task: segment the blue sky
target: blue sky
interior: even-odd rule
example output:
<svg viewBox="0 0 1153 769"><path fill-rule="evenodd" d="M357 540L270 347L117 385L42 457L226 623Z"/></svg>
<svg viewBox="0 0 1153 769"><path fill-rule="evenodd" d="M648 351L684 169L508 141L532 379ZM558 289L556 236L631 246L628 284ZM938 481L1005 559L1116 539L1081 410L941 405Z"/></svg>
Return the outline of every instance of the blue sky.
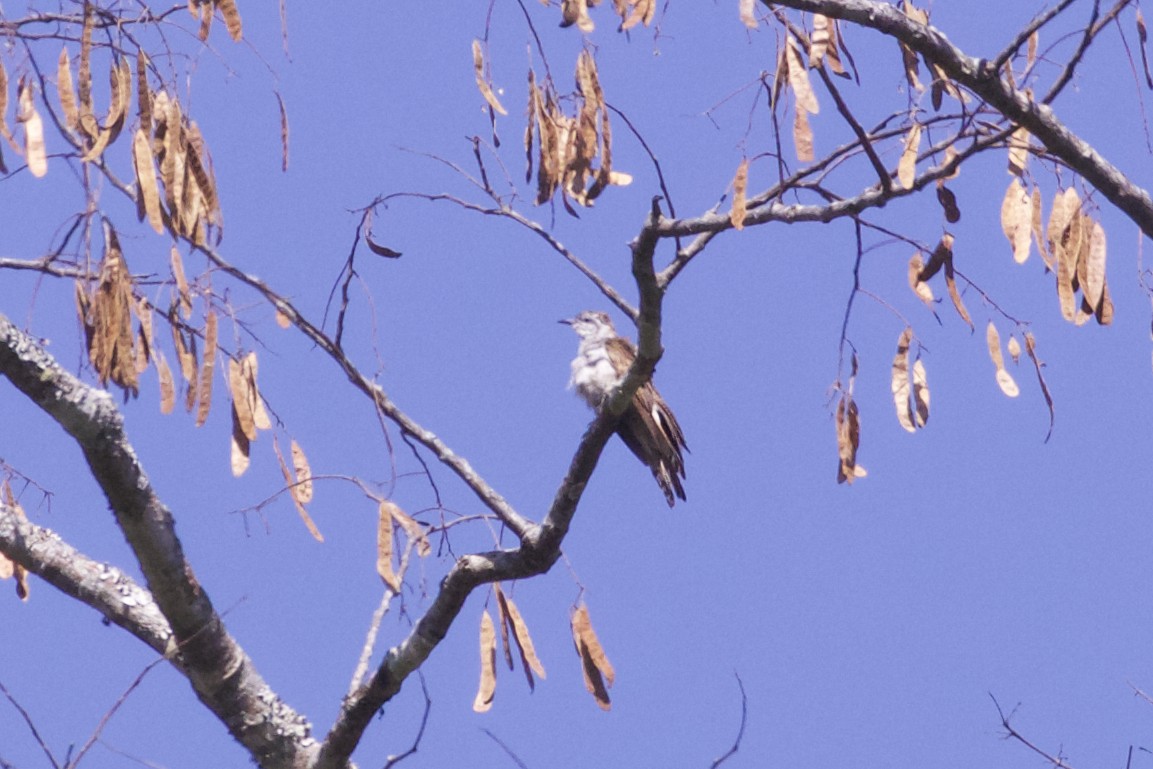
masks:
<svg viewBox="0 0 1153 769"><path fill-rule="evenodd" d="M1048 413L1030 366L1010 367L1023 392L1011 401L998 391L981 330L991 317L1006 337L1013 327L970 291L975 335L943 304L940 325L906 287L907 245L881 245L863 259L862 284L890 306L859 296L848 334L860 352L863 482L838 487L830 393L854 253L850 225L768 226L724 235L676 281L665 302L665 354L655 379L687 432L688 502L668 510L648 473L617 440L609 444L553 572L510 588L549 675L530 695L519 673L501 672L493 711L476 715L477 629L487 594L478 591L424 669L433 703L427 735L409 766L513 765L483 730L494 732L529 766L706 766L731 745L740 719L739 674L748 696L748 730L732 766L1035 766L1038 758L1001 738L992 692L1030 739L1078 767L1121 765L1130 745L1145 746L1150 709L1129 687L1153 688L1147 467L1151 443L1149 302L1136 280L1142 243L1134 226L1102 204L1116 321L1110 328L1066 324L1038 255L1016 266L997 222L1007 176L1001 151L969 165L953 184L964 216L955 226L957 266L1034 332L1056 402L1056 427L1047 445ZM488 121L471 75L470 42L485 33L486 5L356 2L340 5L289 3L287 58L274 4L241 3L247 42L235 46L216 28L208 51L176 36L196 71L188 102L212 150L226 223L222 254L290 296L317 319L353 240L358 209L378 195L403 190L473 194L428 152L471 166L470 135L488 136ZM608 304L591 285L525 229L442 205L411 201L377 214L375 237L405 255L388 261L363 253L345 345L401 406L465 457L526 516L541 518L591 415L565 387L576 338L555 320ZM282 484L267 434L260 436L244 478L230 477L224 382L204 428L182 414L160 417L153 373L124 412L140 457L170 507L199 578L269 682L323 734L336 712L382 589L375 571L376 506L343 480L320 481L311 511L327 542L313 542L286 499L244 514ZM595 10L594 48L608 101L628 114L662 162L679 214L696 215L718 202L741 159L772 147L768 115L749 84L775 64L775 29L745 30L734 3L670 3L659 30L615 34L609 7ZM34 581L30 603L0 598L0 677L59 755L82 741L153 655L89 610ZM229 295L261 339L261 386L289 435L307 450L314 472L389 484L403 509L435 522L433 492L393 430L391 453L365 401L351 392L332 363L277 325L252 294L233 285ZM61 432L6 385L0 389L0 458L54 493L50 509L31 488L21 499L31 515L90 555L130 569L130 556L79 456ZM163 767L239 766L248 760L175 673L160 667L130 697L84 765L131 766L114 748ZM1151 184L1136 87L1116 31L1105 33L1055 110L1140 185ZM657 185L646 155L617 121L614 165L636 177L573 220L560 210L519 205L631 298L628 242L638 231ZM0 258L43 254L58 223L84 203L63 160L52 160L47 178L0 181ZM531 36L517 5L501 2L492 8L491 75L511 116L497 122L510 175L523 180L523 98ZM0 311L27 323L68 366L80 361L71 285L9 273L0 278ZM866 126L907 104L896 44L866 30L846 30L863 84L842 87ZM971 54L991 56L1042 4L939 0L931 20ZM903 322L907 317L921 340L934 404L928 428L912 436L898 426L889 392L889 368ZM567 617L581 590L618 677L609 714L584 692ZM368 731L357 761L376 767L411 743L423 702L414 679ZM559 88L567 91L582 36L556 27L558 11L527 3ZM168 242L131 223L131 211L108 192L109 216L123 224L125 255L134 272L166 271ZM944 225L936 201L925 194L870 216L930 244ZM0 756L22 769L47 765L14 711L0 703ZM424 606L419 582L383 625L382 645L395 644ZM813 119L818 155L848 135L821 91L823 113ZM481 510L468 491L434 468L446 508L467 515ZM291 126L291 168L281 173L276 88L284 96ZM485 527L453 531L455 553L489 547ZM834 178L846 195L870 183L863 165ZM425 590L433 590L449 561L421 562ZM771 163L752 163L750 190L772 183ZM1054 182L1034 164L1049 203ZM1064 33L1090 10L1077 2ZM1127 40L1135 45L1132 16L1122 16Z"/></svg>

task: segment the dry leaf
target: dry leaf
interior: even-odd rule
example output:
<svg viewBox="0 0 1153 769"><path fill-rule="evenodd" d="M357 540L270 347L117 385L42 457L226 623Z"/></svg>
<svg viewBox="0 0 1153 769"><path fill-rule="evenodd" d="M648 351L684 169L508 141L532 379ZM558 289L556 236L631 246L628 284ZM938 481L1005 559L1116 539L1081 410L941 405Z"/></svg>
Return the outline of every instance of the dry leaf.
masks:
<svg viewBox="0 0 1153 769"><path fill-rule="evenodd" d="M836 409L835 418L839 459L837 475L837 483L851 483L856 479L868 476L866 470L856 462L856 455L859 448L860 428L858 407L853 399L853 392L858 366L858 360L855 351L851 358L851 372L847 387L843 392Z"/></svg>
<svg viewBox="0 0 1153 769"><path fill-rule="evenodd" d="M754 10L755 8L755 0L739 0L739 12L742 23L747 27L752 29L756 29L758 25Z"/></svg>
<svg viewBox="0 0 1153 769"><path fill-rule="evenodd" d="M424 526L418 521L402 511L398 506L394 505L391 509L392 518L404 529L409 540L415 541L418 555L423 558L430 554L431 548Z"/></svg>
<svg viewBox="0 0 1153 769"><path fill-rule="evenodd" d="M24 148L26 161L31 174L38 178L43 177L47 171L47 158L44 140L43 122L34 102L31 82L25 82L22 78L18 88L19 111L17 115L17 122L23 125L25 137Z"/></svg>
<svg viewBox="0 0 1153 769"><path fill-rule="evenodd" d="M516 641L522 665L531 690L535 687L531 672L543 679L546 678L545 670L537 657L533 643L527 627L517 607L513 601L502 594L500 597L504 603L506 616L513 629L513 634Z"/></svg>
<svg viewBox="0 0 1153 769"><path fill-rule="evenodd" d="M947 223L955 223L959 221L961 217L961 213L957 203L956 196L949 188L944 185L943 180L938 179L937 184L937 198L944 212Z"/></svg>
<svg viewBox="0 0 1153 769"><path fill-rule="evenodd" d="M217 336L217 316L209 307L206 311L205 322L205 348L198 388L199 406L195 425L199 427L204 424L210 411L214 364L216 356Z"/></svg>
<svg viewBox="0 0 1153 769"><path fill-rule="evenodd" d="M133 305L131 277L124 259L116 232L105 218L103 224L105 251L100 267L100 274L89 312L92 329L89 348L89 356L102 386L110 380L134 395L137 391L137 376L135 363L134 336L132 331L131 310Z"/></svg>
<svg viewBox="0 0 1153 769"><path fill-rule="evenodd" d="M473 40L472 45L472 52L474 67L474 72L477 86L482 96L493 110L502 115L508 114L495 95L486 75L482 46L480 40Z"/></svg>
<svg viewBox="0 0 1153 769"><path fill-rule="evenodd" d="M154 355L155 363L158 375L161 401L160 409L162 414L170 414L174 410L175 402L175 384L171 370L161 350L157 349Z"/></svg>
<svg viewBox="0 0 1153 769"><path fill-rule="evenodd" d="M83 24L81 34L81 47L77 78L78 104L78 125L82 132L91 139L95 139L100 132L94 116L91 88L91 41L94 22L94 8L92 4L85 2Z"/></svg>
<svg viewBox="0 0 1153 769"><path fill-rule="evenodd" d="M1055 265L1054 258L1045 238L1042 224L1043 218L1042 208L1043 204L1040 189L1034 185L1031 198L1032 206L1031 210L1032 214L1031 228L1033 239L1046 266L1046 271L1055 271Z"/></svg>
<svg viewBox="0 0 1153 769"><path fill-rule="evenodd" d="M78 110L73 89L74 88L69 54L66 45L61 50L58 61L57 82L57 88L66 126L73 131L77 130L79 120L78 115Z"/></svg>
<svg viewBox="0 0 1153 769"><path fill-rule="evenodd" d="M0 579L6 579L10 577L15 577L15 588L18 598L22 601L28 601L30 590L27 571L24 566L0 555ZM6 478L2 487L2 497L4 504L12 510L17 518L26 518L25 512L15 497L9 482Z"/></svg>
<svg viewBox="0 0 1153 769"><path fill-rule="evenodd" d="M926 282L936 275L940 270L952 257L952 246L954 242L954 237L946 232L929 258L929 262L925 264L916 277L916 281Z"/></svg>
<svg viewBox="0 0 1153 769"><path fill-rule="evenodd" d="M176 284L179 303L182 315L186 320L191 317L193 307L190 289L186 278L181 256L177 247L173 246L170 251L170 266Z"/></svg>
<svg viewBox="0 0 1153 769"><path fill-rule="evenodd" d="M803 109L797 108L795 112L794 121L794 140L798 162L812 162L815 158L813 142L813 134L808 119L808 113Z"/></svg>
<svg viewBox="0 0 1153 769"><path fill-rule="evenodd" d="M828 17L822 14L814 14L812 18L812 33L810 41L809 58L809 68L815 68L820 66L829 50L831 39L831 23ZM833 54L836 55L835 41L832 43Z"/></svg>
<svg viewBox="0 0 1153 769"><path fill-rule="evenodd" d="M898 166L898 180L903 188L912 189L915 179L915 168L918 155L922 132L922 128L920 124L914 121L905 139L903 151Z"/></svg>
<svg viewBox="0 0 1153 769"><path fill-rule="evenodd" d="M182 377L188 389L186 402L188 410L195 403L196 375L198 367L196 359L195 348L187 344L182 333L174 312L170 310L169 317L169 324L172 331L173 340L179 363Z"/></svg>
<svg viewBox="0 0 1153 769"><path fill-rule="evenodd" d="M149 141L142 129L138 128L134 133L133 140L133 161L138 184L137 193L140 197L150 225L159 234L163 234L164 227L160 204L160 195Z"/></svg>
<svg viewBox="0 0 1153 769"><path fill-rule="evenodd" d="M383 257L392 258L398 258L402 256L402 253L382 245L373 240L370 233L366 233L364 237L365 241L369 248L373 253Z"/></svg>
<svg viewBox="0 0 1153 769"><path fill-rule="evenodd" d="M473 705L473 710L478 713L487 712L491 707L494 699L496 683L496 647L495 630L491 616L487 609L483 612L480 627L480 658L481 662L480 681Z"/></svg>
<svg viewBox="0 0 1153 769"><path fill-rule="evenodd" d="M730 215L730 222L735 229L740 230L744 228L744 220L746 212L746 202L747 180L749 162L747 158L743 158L737 169L733 182L733 203Z"/></svg>
<svg viewBox="0 0 1153 769"><path fill-rule="evenodd" d="M925 88L918 75L919 69L919 61L915 52L903 43L899 43L903 61L907 83L912 91L919 94L923 92Z"/></svg>
<svg viewBox="0 0 1153 769"><path fill-rule="evenodd" d="M996 368L996 380L1003 393L1010 398L1019 396L1019 389L1013 378L1005 369L999 333L991 320L987 327L987 343L990 356Z"/></svg>
<svg viewBox="0 0 1153 769"><path fill-rule="evenodd" d="M1018 127L1008 140L1009 151L1008 156L1008 169L1011 174L1022 177L1027 167L1029 156L1030 135L1026 128Z"/></svg>
<svg viewBox="0 0 1153 769"><path fill-rule="evenodd" d="M605 710L611 709L611 702L607 690L614 684L615 672L608 660L591 625L586 605L582 603L572 614L571 623L574 641L578 654L581 658L586 687L596 700L599 707Z"/></svg>
<svg viewBox="0 0 1153 769"><path fill-rule="evenodd" d="M931 287L920 279L920 275L924 272L925 267L921 253L917 251L910 260L908 267L908 278L909 286L920 299L932 310L935 299Z"/></svg>
<svg viewBox="0 0 1153 769"><path fill-rule="evenodd" d="M946 284L952 302L956 310L961 317L969 326L971 330L975 328L972 320L960 296L956 286L954 270L951 256L946 262L945 271Z"/></svg>
<svg viewBox="0 0 1153 769"><path fill-rule="evenodd" d="M377 572L388 587L395 593L399 593L401 588L401 580L393 568L393 530L391 510L394 505L388 501L382 501L379 505L379 511L377 542Z"/></svg>
<svg viewBox="0 0 1153 769"><path fill-rule="evenodd" d="M257 434L252 411L253 406L251 393L244 363L230 358L229 363L229 384L233 407L234 422L241 432L249 441L255 439Z"/></svg>
<svg viewBox="0 0 1153 769"><path fill-rule="evenodd" d="M1033 199L1015 176L1006 191L1001 208L1001 224L1005 235L1012 247L1015 261L1020 264L1027 260L1030 252L1033 220Z"/></svg>
<svg viewBox="0 0 1153 769"><path fill-rule="evenodd" d="M913 433L916 429L913 422L913 415L910 400L909 355L909 348L912 336L912 328L906 327L899 338L896 355L892 363L891 389L899 423L908 432Z"/></svg>
<svg viewBox="0 0 1153 769"><path fill-rule="evenodd" d="M282 329L288 329L291 325L291 320L286 314L279 309L276 310L275 317L275 323Z"/></svg>
<svg viewBox="0 0 1153 769"><path fill-rule="evenodd" d="M1021 352L1021 347L1015 336L1011 336L1007 344L1007 350L1011 358L1016 365L1019 361L1019 359Z"/></svg>
<svg viewBox="0 0 1153 769"><path fill-rule="evenodd" d="M1101 303L1105 288L1106 234L1100 222L1093 222L1089 238L1088 257L1085 266L1085 280L1081 282L1081 288L1088 303L1095 310Z"/></svg>
<svg viewBox="0 0 1153 769"><path fill-rule="evenodd" d="M242 29L242 22L234 0L216 0L216 4L219 8L225 21L226 27L232 40L236 42L240 42L243 36Z"/></svg>
<svg viewBox="0 0 1153 769"><path fill-rule="evenodd" d="M819 105L809 79L808 72L801 59L801 53L797 44L793 38L789 37L786 44L785 51L788 67L788 75L789 83L794 92L797 108L815 114L819 113Z"/></svg>
<svg viewBox="0 0 1153 769"><path fill-rule="evenodd" d="M296 483L293 487L293 493L301 503L307 504L312 501L313 493L312 473L304 452L296 441L292 439L290 449Z"/></svg>
<svg viewBox="0 0 1153 769"><path fill-rule="evenodd" d="M249 383L253 406L253 421L256 428L260 430L266 430L271 429L271 421L264 405L264 399L260 396L256 381L258 370L258 360L255 352L250 352L245 358L244 363L246 370L246 375Z"/></svg>
<svg viewBox="0 0 1153 769"><path fill-rule="evenodd" d="M136 77L138 112L140 123L139 128L147 137L150 133L152 128L152 95L148 85L147 75L149 60L147 55L144 51L140 51L137 56Z"/></svg>
<svg viewBox="0 0 1153 769"><path fill-rule="evenodd" d="M500 632L501 646L506 665L510 671L514 670L514 663L511 650L511 643L509 637L509 627L511 623L507 610L507 599L501 587L499 582L494 582L492 586L497 599L497 606L498 614L496 623ZM531 691L534 689L535 683L531 674L531 670L525 669Z"/></svg>
<svg viewBox="0 0 1153 769"><path fill-rule="evenodd" d="M247 469L249 465L250 449L250 441L240 424L237 413L235 399L231 408L232 421L230 463L232 474L236 477L240 477Z"/></svg>
<svg viewBox="0 0 1153 769"><path fill-rule="evenodd" d="M200 17L201 23L198 33L198 37L202 42L207 40L213 19L213 6L208 2L203 2L198 5L198 9Z"/></svg>
<svg viewBox="0 0 1153 769"><path fill-rule="evenodd" d="M1004 364L999 333L992 321L989 321L987 328L987 344L989 353L992 361L997 369L1004 369Z"/></svg>
<svg viewBox="0 0 1153 769"><path fill-rule="evenodd" d="M1019 389L1011 374L1006 369L999 369L996 373L996 380L998 385L1002 391L1007 397L1014 398L1019 395Z"/></svg>
<svg viewBox="0 0 1153 769"><path fill-rule="evenodd" d="M317 541L323 543L325 539L304 506L293 491L295 487L295 479L289 470L279 446L278 440L274 434L273 439L274 451L287 488L291 491L289 495L292 500L297 511L310 533ZM241 433L242 438L248 439Z"/></svg>
<svg viewBox="0 0 1153 769"><path fill-rule="evenodd" d="M622 18L621 31L627 31L642 21L645 26L649 26L655 14L656 5L655 0L627 0L633 6L626 19L624 12L625 8L624 3L613 0ZM600 0L592 0L593 5L597 4Z"/></svg>
<svg viewBox="0 0 1153 769"><path fill-rule="evenodd" d="M922 428L927 424L930 408L930 391L927 384L927 372L922 360L918 358L913 365L913 399L917 426Z"/></svg>
<svg viewBox="0 0 1153 769"><path fill-rule="evenodd" d="M139 322L139 330L136 361L137 375L143 373L151 359L155 345L154 340L152 320L152 308L147 299L140 297L134 305L133 309Z"/></svg>
<svg viewBox="0 0 1153 769"><path fill-rule="evenodd" d="M568 27L575 23L581 31L587 33L592 32L595 27L591 19L588 14L586 0L562 0L562 18L561 27Z"/></svg>

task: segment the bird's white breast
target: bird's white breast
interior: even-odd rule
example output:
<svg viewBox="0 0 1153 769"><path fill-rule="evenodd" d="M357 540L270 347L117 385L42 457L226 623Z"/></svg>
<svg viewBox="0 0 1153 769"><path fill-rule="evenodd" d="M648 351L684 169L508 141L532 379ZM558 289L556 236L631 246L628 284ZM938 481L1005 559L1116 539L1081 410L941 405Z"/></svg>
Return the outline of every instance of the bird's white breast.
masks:
<svg viewBox="0 0 1153 769"><path fill-rule="evenodd" d="M577 357L571 362L571 376L569 385L593 408L598 408L606 395L619 383L620 379L610 359L605 345L600 341L586 342L581 344Z"/></svg>

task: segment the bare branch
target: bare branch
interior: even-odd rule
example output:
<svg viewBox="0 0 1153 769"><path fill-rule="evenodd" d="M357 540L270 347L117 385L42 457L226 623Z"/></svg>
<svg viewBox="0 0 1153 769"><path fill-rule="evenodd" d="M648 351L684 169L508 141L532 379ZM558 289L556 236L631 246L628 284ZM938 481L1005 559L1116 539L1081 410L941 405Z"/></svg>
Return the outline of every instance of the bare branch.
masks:
<svg viewBox="0 0 1153 769"><path fill-rule="evenodd" d="M738 674L734 674L736 680L740 691L741 701L741 714L738 732L733 744L726 753L714 760L709 769L716 769L726 761L737 753L741 744L747 723L748 707L747 695L742 680Z"/></svg>
<svg viewBox="0 0 1153 769"><path fill-rule="evenodd" d="M6 506L0 505L0 552L65 594L93 608L113 623L123 628L160 654L172 654L175 648L171 629L149 592L117 568L91 559L66 543L53 531L36 525Z"/></svg>
<svg viewBox="0 0 1153 769"><path fill-rule="evenodd" d="M173 630L181 667L200 699L261 764L292 766L309 760L318 749L309 738L310 725L267 686L244 651L228 632L183 554L170 511L159 501L123 429L123 418L109 393L89 386L64 369L36 342L0 314L0 373L69 433L81 449L145 575L155 601Z"/></svg>
<svg viewBox="0 0 1153 769"><path fill-rule="evenodd" d="M1014 739L1021 743L1035 753L1042 757L1056 769L1072 769L1074 768L1059 755L1052 755L1032 743L1015 729L1010 723L1013 713L1006 715L995 697L990 693L989 695L996 707L1006 738Z"/></svg>
<svg viewBox="0 0 1153 769"><path fill-rule="evenodd" d="M1153 201L1147 191L1135 184L1090 145L1066 127L1048 105L1037 102L1005 80L990 61L969 57L932 26L922 25L910 19L894 6L872 0L783 0L778 4L799 10L823 14L871 28L900 40L913 50L940 66L951 79L972 91L1014 123L1025 128L1045 145L1047 150L1079 174L1116 207L1125 214L1148 236L1153 237Z"/></svg>
<svg viewBox="0 0 1153 769"><path fill-rule="evenodd" d="M162 657L148 664L137 676L103 716L92 734L82 747L77 752L74 758L68 762L68 769L74 769L92 747L99 739L101 734L107 725L132 693L137 689L144 679L153 669L166 660Z"/></svg>
<svg viewBox="0 0 1153 769"><path fill-rule="evenodd" d="M14 708L15 708L28 728L33 738L47 758L53 769L60 769L60 765L56 760L53 754L39 733L30 715L26 710L15 698L1 682L0 685L0 691Z"/></svg>
<svg viewBox="0 0 1153 769"><path fill-rule="evenodd" d="M1031 22L1021 29L1011 42L992 60L992 65L999 71L1017 52L1028 40L1032 35L1070 6L1075 0L1062 0L1058 4L1039 15Z"/></svg>

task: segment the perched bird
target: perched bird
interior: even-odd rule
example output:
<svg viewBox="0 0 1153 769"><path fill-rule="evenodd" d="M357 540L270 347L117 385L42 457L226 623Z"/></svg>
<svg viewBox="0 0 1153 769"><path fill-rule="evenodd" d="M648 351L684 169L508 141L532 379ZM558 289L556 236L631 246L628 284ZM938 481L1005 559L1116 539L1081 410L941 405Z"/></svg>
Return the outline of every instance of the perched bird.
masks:
<svg viewBox="0 0 1153 769"><path fill-rule="evenodd" d="M663 492L670 507L675 503L674 496L686 500L682 484L685 474L682 450L688 450L682 431L673 413L650 380L637 390L630 405L618 422L616 432L628 447L650 470ZM636 349L632 342L618 335L608 315L602 312L585 311L573 318L559 321L572 327L580 339L578 353L571 364L571 378L569 384L594 410L598 410L608 395L622 380L636 357Z"/></svg>

